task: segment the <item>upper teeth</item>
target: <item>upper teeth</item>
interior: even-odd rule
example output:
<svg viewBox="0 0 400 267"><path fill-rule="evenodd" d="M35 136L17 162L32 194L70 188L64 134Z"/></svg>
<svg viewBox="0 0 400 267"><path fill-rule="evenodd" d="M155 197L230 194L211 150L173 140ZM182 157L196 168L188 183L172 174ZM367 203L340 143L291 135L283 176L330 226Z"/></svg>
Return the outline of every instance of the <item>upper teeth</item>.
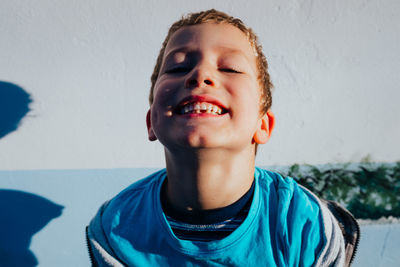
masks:
<svg viewBox="0 0 400 267"><path fill-rule="evenodd" d="M181 110L182 115L183 114L194 113L198 114L201 113L208 113L212 114L221 115L222 111L223 110L219 107L210 103L204 102L193 102L195 103L190 103L185 105Z"/></svg>

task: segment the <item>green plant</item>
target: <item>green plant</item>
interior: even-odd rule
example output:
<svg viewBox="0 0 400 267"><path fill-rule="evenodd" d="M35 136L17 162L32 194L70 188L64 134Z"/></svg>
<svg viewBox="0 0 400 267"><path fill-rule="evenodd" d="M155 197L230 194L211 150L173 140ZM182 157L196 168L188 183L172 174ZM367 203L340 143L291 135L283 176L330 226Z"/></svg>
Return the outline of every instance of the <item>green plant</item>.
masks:
<svg viewBox="0 0 400 267"><path fill-rule="evenodd" d="M287 172L287 176L293 177L299 183L306 187L322 198L336 201L347 207L353 213L356 218L364 218L376 219L385 216L391 216L400 217L400 162L393 164L382 163L380 164L370 162L366 160L356 166L347 164L332 166L317 167L310 165L305 165L301 166L297 164L291 166Z"/></svg>

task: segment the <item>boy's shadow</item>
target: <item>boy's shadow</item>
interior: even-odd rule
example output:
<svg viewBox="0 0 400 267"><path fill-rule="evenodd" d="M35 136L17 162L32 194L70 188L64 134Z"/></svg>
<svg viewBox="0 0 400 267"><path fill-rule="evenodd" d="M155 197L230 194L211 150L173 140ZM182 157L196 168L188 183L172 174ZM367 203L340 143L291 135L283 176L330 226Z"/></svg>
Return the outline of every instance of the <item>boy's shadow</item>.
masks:
<svg viewBox="0 0 400 267"><path fill-rule="evenodd" d="M18 127L22 118L30 111L29 105L32 101L31 96L20 87L14 84L8 82L0 81L0 139L11 132L15 131Z"/></svg>
<svg viewBox="0 0 400 267"><path fill-rule="evenodd" d="M37 266L38 262L34 254L29 249L32 236L43 228L53 219L60 216L64 207L54 203L43 197L33 194L21 191L13 190L0 189L0 262L0 266Z"/></svg>

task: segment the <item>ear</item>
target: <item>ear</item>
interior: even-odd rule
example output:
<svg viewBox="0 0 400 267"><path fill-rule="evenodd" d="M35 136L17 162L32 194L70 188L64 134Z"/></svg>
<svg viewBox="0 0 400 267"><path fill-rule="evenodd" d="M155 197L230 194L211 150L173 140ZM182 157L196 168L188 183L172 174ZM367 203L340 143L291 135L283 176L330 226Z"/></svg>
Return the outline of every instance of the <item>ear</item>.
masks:
<svg viewBox="0 0 400 267"><path fill-rule="evenodd" d="M154 133L151 126L151 110L149 109L146 116L146 123L148 131L148 137L150 141L154 141L158 139L157 138Z"/></svg>
<svg viewBox="0 0 400 267"><path fill-rule="evenodd" d="M254 142L258 144L264 144L268 141L270 137L275 124L275 117L272 111L268 110L261 118L260 124L255 133L253 137Z"/></svg>

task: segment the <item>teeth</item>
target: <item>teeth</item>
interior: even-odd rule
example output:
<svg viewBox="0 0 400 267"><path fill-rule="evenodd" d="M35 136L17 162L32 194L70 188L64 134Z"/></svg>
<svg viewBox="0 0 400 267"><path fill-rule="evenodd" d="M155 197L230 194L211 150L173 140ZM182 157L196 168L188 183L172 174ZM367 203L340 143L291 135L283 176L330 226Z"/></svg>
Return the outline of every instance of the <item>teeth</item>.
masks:
<svg viewBox="0 0 400 267"><path fill-rule="evenodd" d="M194 113L195 114L206 113L218 115L221 115L222 111L223 110L219 107L210 103L204 102L197 102L193 103L190 103L186 105L181 109L181 113L184 114Z"/></svg>

